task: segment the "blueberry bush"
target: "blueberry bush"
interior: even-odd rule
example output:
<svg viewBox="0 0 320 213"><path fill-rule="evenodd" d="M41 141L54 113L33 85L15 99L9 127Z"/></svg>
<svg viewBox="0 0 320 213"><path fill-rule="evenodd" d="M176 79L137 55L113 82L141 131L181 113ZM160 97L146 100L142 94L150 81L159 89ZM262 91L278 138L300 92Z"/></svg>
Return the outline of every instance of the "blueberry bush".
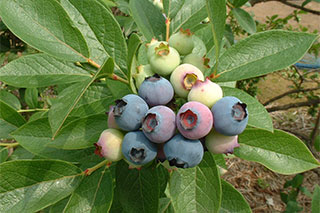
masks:
<svg viewBox="0 0 320 213"><path fill-rule="evenodd" d="M319 163L301 140L290 134L273 128L272 121L265 108L253 97L235 87L237 81L260 76L288 67L301 59L319 36L315 34L277 30L271 30L257 33L251 16L241 8L248 0L166 0L154 3L148 0L109 1L101 0L0 0L1 27L6 28L25 43L24 48L32 50L0 68L1 87L0 98L0 212L239 212L251 212L249 205L240 192L220 177L220 168L225 168L224 153L233 153L235 157L260 163L272 171L283 174L296 174L319 167ZM249 36L235 43L226 22L226 5L232 5L235 17ZM320 196L318 186L314 193L313 207L316 211ZM1 40L1 52L6 52L4 44ZM8 90L17 91L19 99Z"/></svg>

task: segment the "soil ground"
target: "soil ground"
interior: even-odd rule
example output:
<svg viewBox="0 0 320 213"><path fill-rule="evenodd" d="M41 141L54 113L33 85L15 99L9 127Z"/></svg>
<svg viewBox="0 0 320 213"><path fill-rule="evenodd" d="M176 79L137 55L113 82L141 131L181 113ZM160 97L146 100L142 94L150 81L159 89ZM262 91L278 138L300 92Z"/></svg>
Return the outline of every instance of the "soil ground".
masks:
<svg viewBox="0 0 320 213"><path fill-rule="evenodd" d="M254 212L284 212L286 205L281 200L280 193L283 189L285 182L292 179L295 175L281 175L273 172L258 163L249 162L236 158L226 158L228 169L227 173L223 175L223 178L233 184L244 196L249 203ZM307 108L298 108L285 111L279 111L271 113L273 119L274 127L303 135L308 136L312 130L315 119L307 114ZM260 102L263 103L271 98L283 93L289 90L290 82L281 77L280 73L274 73L269 75L263 80L260 81L258 85L259 91L257 97ZM283 18L292 13L295 9L277 2L273 2L260 3L251 8L246 8L247 11L254 14L255 19L261 22L265 22L267 16L278 15ZM304 172L304 180L303 185L312 193L316 184L320 185L320 168ZM320 31L320 16L309 14L302 14L300 24L308 28L310 33L316 30ZM298 197L299 205L303 207L303 212L311 212L311 198L300 193ZM271 104L274 105L281 105L293 102L297 100L286 97ZM320 11L320 4L312 1L307 7ZM293 21L289 23L298 28L300 25ZM293 2L301 5L302 0ZM319 155L315 156L319 159Z"/></svg>

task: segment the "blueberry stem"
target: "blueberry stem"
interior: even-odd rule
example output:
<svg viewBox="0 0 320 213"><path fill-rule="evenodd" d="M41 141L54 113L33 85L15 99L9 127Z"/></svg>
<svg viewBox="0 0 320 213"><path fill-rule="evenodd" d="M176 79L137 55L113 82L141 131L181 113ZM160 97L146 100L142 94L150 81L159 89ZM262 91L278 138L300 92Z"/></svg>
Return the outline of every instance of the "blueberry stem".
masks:
<svg viewBox="0 0 320 213"><path fill-rule="evenodd" d="M165 23L166 25L166 40L168 43L170 31L170 18L167 18Z"/></svg>
<svg viewBox="0 0 320 213"><path fill-rule="evenodd" d="M120 81L124 83L129 84L128 80L124 79L117 75L113 73L112 75L108 75L108 77L112 78L111 79ZM92 60L90 59L88 59L87 62L94 67L98 68L99 70L101 66Z"/></svg>
<svg viewBox="0 0 320 213"><path fill-rule="evenodd" d="M13 148L19 146L19 143L0 143L0 146L6 146L8 148Z"/></svg>
<svg viewBox="0 0 320 213"><path fill-rule="evenodd" d="M92 167L87 169L82 173L87 176L91 175L94 171L95 171L103 166L108 166L112 163L108 160L105 160Z"/></svg>
<svg viewBox="0 0 320 213"><path fill-rule="evenodd" d="M17 111L18 113L27 112L42 111L47 111L50 109L42 109L38 108L40 109L37 108L35 109L22 109Z"/></svg>

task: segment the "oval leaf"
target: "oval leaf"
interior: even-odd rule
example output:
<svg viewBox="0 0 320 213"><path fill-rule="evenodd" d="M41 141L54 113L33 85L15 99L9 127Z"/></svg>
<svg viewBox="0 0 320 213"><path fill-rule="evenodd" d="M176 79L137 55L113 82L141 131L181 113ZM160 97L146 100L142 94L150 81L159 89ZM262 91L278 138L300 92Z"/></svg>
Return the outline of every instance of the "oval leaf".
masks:
<svg viewBox="0 0 320 213"><path fill-rule="evenodd" d="M67 196L77 187L81 180L82 176L79 168L67 162L54 160L19 160L15 161L11 161L0 164L0 212L36 212L48 206L53 204Z"/></svg>
<svg viewBox="0 0 320 213"><path fill-rule="evenodd" d="M6 103L10 106L16 110L22 109L21 108L21 104L19 100L16 96L11 93L6 91L7 90L0 90L0 100L1 100ZM0 72L1 73L1 70ZM1 74L0 75L1 77Z"/></svg>
<svg viewBox="0 0 320 213"><path fill-rule="evenodd" d="M119 24L116 20L112 14L105 6L100 3L96 1L70 0L67 0L80 12L75 14L79 15L80 14L83 18L80 24L87 26L81 28L86 36L92 38L85 38L89 40L89 39L98 40L100 44L96 46L94 41L90 44L91 48L100 48L101 45L108 57L114 59L116 74L118 74L123 78L127 79L127 45ZM85 34L87 30L92 31L94 35L91 33ZM93 53L98 54L96 51ZM97 57L98 55L93 56Z"/></svg>
<svg viewBox="0 0 320 213"><path fill-rule="evenodd" d="M222 189L222 196L221 207L219 212L222 213L236 212L239 213L248 213L252 212L249 205L241 193L237 190L229 183L222 179L221 181Z"/></svg>
<svg viewBox="0 0 320 213"><path fill-rule="evenodd" d="M176 15L179 11L183 5L185 1L186 0L163 0L163 5L164 11L166 15L166 17L170 18L172 20Z"/></svg>
<svg viewBox="0 0 320 213"><path fill-rule="evenodd" d="M286 175L300 173L320 166L319 162L314 158L309 150L303 142L296 137L283 131L277 130L273 133L263 130L252 129L248 129L239 135L239 141L240 147L235 149L235 155L243 159L260 163L275 172Z"/></svg>
<svg viewBox="0 0 320 213"><path fill-rule="evenodd" d="M176 171L174 171L170 179L169 185L170 189L170 195L175 212L218 212L220 207L221 197L221 187L220 178L216 164L213 157L211 153L206 152L203 159L199 165L195 168L183 169L179 169Z"/></svg>
<svg viewBox="0 0 320 213"><path fill-rule="evenodd" d="M38 89L36 88L27 88L25 92L25 96L24 97L25 101L30 108L37 108L38 106Z"/></svg>
<svg viewBox="0 0 320 213"><path fill-rule="evenodd" d="M157 174L157 171L154 166L144 167L140 170L134 169L129 169L128 164L123 161L117 162L116 171L116 183L120 202L124 212L138 212L142 213L149 212L157 212L159 203L159 182Z"/></svg>
<svg viewBox="0 0 320 213"><path fill-rule="evenodd" d="M67 14L57 0L12 0L10 1L0 1L0 12L2 20L10 30L22 40L39 50L64 60L75 61L86 61L89 56L88 48L86 42L78 29L74 27L72 22Z"/></svg>
<svg viewBox="0 0 320 213"><path fill-rule="evenodd" d="M6 121L8 123L16 127L20 127L22 125L26 123L26 122L23 116L20 115L17 111L7 104L1 100L0 101L0 120Z"/></svg>
<svg viewBox="0 0 320 213"><path fill-rule="evenodd" d="M84 178L76 190L72 194L64 210L65 213L72 212L79 212L77 213L84 212L82 213L91 212L109 212L111 205L113 197L113 182L110 170L106 167L99 169L89 176Z"/></svg>
<svg viewBox="0 0 320 213"><path fill-rule="evenodd" d="M207 11L210 22L213 38L215 46L215 52L216 60L217 60L220 53L222 39L224 34L226 17L226 0L208 0L206 1L207 7Z"/></svg>
<svg viewBox="0 0 320 213"><path fill-rule="evenodd" d="M206 1L204 0L196 0L198 1L190 0L185 0L183 5L180 10L176 13L175 17L171 20L170 29L170 33L174 33L180 30L180 28L193 30L194 28L200 24L200 22L204 20L208 15L206 9Z"/></svg>
<svg viewBox="0 0 320 213"><path fill-rule="evenodd" d="M94 148L85 149L77 150L65 150L49 147L49 145L52 145L53 141L51 140L52 134L48 120L48 118L41 118L30 122L29 122L18 129L14 132L12 134L15 140L24 148L28 151L35 155L42 156L40 157L55 159L59 159L72 162L77 163L85 159L94 154Z"/></svg>
<svg viewBox="0 0 320 213"><path fill-rule="evenodd" d="M243 102L246 103L248 109L249 115L248 125L258 128L273 132L273 125L272 120L265 108L257 99L251 96L245 92L241 90L234 88L226 87L222 87L224 95L225 96L234 96L238 98Z"/></svg>
<svg viewBox="0 0 320 213"><path fill-rule="evenodd" d="M53 85L58 84L65 84L83 81L90 78L90 74L86 71L72 63L57 59L46 54L33 54L31 55L25 56L11 62L5 66L0 69L0 75L1 81L13 86L26 88L33 87L44 87Z"/></svg>
<svg viewBox="0 0 320 213"><path fill-rule="evenodd" d="M313 195L312 198L312 213L315 213L319 212L320 206L320 189L319 185L316 185L314 189Z"/></svg>
<svg viewBox="0 0 320 213"><path fill-rule="evenodd" d="M240 8L233 8L232 11L235 17L239 24L244 30L250 34L252 34L256 32L256 25L254 20L250 14L246 11Z"/></svg>
<svg viewBox="0 0 320 213"><path fill-rule="evenodd" d="M149 41L153 38L157 38L159 40L164 40L165 38L166 28L165 23L165 19L161 12L154 4L147 0L131 0L129 3L132 16L138 27L146 39Z"/></svg>
<svg viewBox="0 0 320 213"><path fill-rule="evenodd" d="M217 81L229 81L240 80L259 76L288 67L301 59L310 47L317 37L318 35L298 32L293 32L278 30L272 30L254 34L238 42L221 55L218 69L219 77L214 80Z"/></svg>

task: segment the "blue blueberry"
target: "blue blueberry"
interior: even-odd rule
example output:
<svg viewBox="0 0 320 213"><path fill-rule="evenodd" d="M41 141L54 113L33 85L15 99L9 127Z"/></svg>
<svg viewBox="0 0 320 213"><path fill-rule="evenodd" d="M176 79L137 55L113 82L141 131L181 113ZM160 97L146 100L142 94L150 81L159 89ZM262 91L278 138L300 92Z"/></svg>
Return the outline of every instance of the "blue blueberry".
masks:
<svg viewBox="0 0 320 213"><path fill-rule="evenodd" d="M158 143L162 143L168 141L175 133L176 128L175 121L175 113L169 108L165 106L157 106L150 108L144 119L142 124L142 128L143 132L148 139L153 142Z"/></svg>
<svg viewBox="0 0 320 213"><path fill-rule="evenodd" d="M247 126L248 120L248 112L246 104L241 102L238 98L230 96L226 96L216 102L213 106L211 110L213 114L214 122L214 129L221 134L228 136L232 136L237 135L243 132Z"/></svg>
<svg viewBox="0 0 320 213"><path fill-rule="evenodd" d="M201 140L191 140L183 137L183 136L179 134L175 136L164 145L164 153L166 157L166 158L169 162L170 166L175 166L179 168L189 168L197 166L201 161L203 157L204 152L203 147L200 141Z"/></svg>
<svg viewBox="0 0 320 213"><path fill-rule="evenodd" d="M157 74L154 75L146 78L140 86L138 93L140 97L142 97L152 108L152 106L161 105L165 105L171 101L174 95L174 90L170 82L166 79L162 77Z"/></svg>
<svg viewBox="0 0 320 213"><path fill-rule="evenodd" d="M125 135L122 144L122 152L126 160L131 163L135 165L144 165L152 161L157 155L157 146L146 138L142 131L133 131L135 132L130 132Z"/></svg>
<svg viewBox="0 0 320 213"><path fill-rule="evenodd" d="M137 95L131 94L124 96L123 98L116 101L116 105L113 110L114 117L117 124L122 130L128 131L132 131L137 130L141 127L142 121L145 115L149 108L147 104L142 98Z"/></svg>

